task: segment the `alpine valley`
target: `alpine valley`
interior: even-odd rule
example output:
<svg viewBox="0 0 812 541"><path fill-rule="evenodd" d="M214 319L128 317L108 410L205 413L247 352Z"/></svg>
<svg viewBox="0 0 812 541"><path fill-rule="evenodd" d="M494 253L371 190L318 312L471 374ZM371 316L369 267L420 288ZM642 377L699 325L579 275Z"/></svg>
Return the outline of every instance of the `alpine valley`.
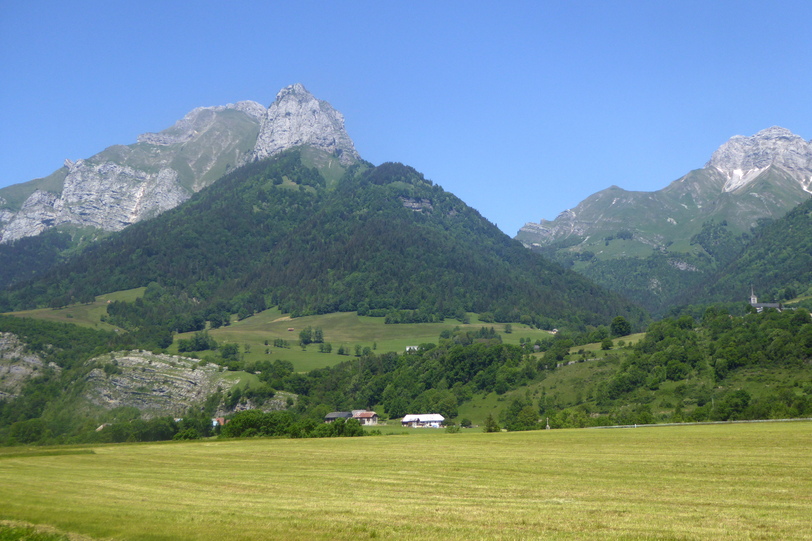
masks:
<svg viewBox="0 0 812 541"><path fill-rule="evenodd" d="M812 322L801 298L798 310L757 312L742 301L752 280L761 291L795 297L810 287L808 202L812 173L812 145L778 127L730 140L701 168L655 193L631 193L612 186L552 221L526 225L513 240L476 211L408 165L367 163L356 151L340 113L298 84L283 88L268 109L254 101L196 109L165 131L138 136L137 144L113 146L88 159L67 162L52 175L0 190L0 341L0 441L8 444L135 441L210 436L213 416L230 418L222 435L330 436L363 434L357 421L322 423L329 411L374 410L381 419L437 411L452 423L518 430L537 428L543 415L553 428L605 424L812 415ZM640 304L663 314L680 294L702 308L675 311L675 318L654 322ZM772 259L782 261L782 272L769 272Z"/></svg>

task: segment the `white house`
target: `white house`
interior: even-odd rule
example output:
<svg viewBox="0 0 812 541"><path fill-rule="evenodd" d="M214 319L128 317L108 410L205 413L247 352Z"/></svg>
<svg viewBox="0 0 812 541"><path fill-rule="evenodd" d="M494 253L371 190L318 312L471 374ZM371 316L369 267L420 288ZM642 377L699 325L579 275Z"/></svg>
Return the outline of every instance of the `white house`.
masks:
<svg viewBox="0 0 812 541"><path fill-rule="evenodd" d="M423 427L440 428L445 419L441 414L408 414L402 418L402 426L409 427Z"/></svg>

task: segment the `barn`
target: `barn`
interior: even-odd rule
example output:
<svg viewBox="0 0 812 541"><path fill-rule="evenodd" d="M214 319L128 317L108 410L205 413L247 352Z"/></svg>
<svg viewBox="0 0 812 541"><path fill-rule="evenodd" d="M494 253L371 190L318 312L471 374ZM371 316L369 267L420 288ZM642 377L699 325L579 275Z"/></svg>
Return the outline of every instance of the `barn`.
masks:
<svg viewBox="0 0 812 541"><path fill-rule="evenodd" d="M421 428L425 427L434 428L440 428L445 420L443 416L439 414L408 414L402 418L402 426L406 427Z"/></svg>

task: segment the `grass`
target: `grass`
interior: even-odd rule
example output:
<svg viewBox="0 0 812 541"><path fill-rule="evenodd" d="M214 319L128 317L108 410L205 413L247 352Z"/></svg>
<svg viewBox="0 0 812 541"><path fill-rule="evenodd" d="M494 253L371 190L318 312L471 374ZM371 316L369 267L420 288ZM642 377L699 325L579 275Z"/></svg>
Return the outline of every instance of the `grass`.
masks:
<svg viewBox="0 0 812 541"><path fill-rule="evenodd" d="M356 345L373 348L376 353L404 352L407 346L438 342L440 333L444 330L459 327L478 328L482 326L493 327L500 332L504 332L505 324L480 322L477 314L469 313L470 323L464 325L455 320L433 323L386 325L383 318L359 316L355 312L302 317L293 319L273 308L241 321L234 320L231 325L208 331L219 343L239 343L242 354L246 345L250 348L243 358L248 361L273 360L289 360L297 371L307 371L333 365L352 358ZM113 326L100 320L106 313L107 302L117 300L131 302L143 295L145 287L98 296L93 303L72 305L58 309L45 308L8 313L10 315L70 323L103 330L117 329ZM304 351L298 344L300 331L307 326L323 328L324 340L332 345L332 353L319 353L317 344L310 344ZM520 338L535 340L549 337L551 333L513 322L513 333L501 335L505 343L519 344ZM170 353L177 354L177 340L191 337L193 333L176 334L174 345L169 348ZM271 345L276 338L288 340L290 348L276 348ZM339 346L344 346L350 355L338 355ZM207 352L200 352L198 356L205 357Z"/></svg>
<svg viewBox="0 0 812 541"><path fill-rule="evenodd" d="M220 343L238 343L244 349L245 345L249 345L249 352L244 355L245 361L274 360L289 360L297 371L306 371L336 364L353 358L356 346L373 348L375 353L394 352L403 353L407 346L416 346L422 343L438 343L441 331L457 327L477 329L482 326L494 327L501 335L504 343L519 344L520 338L536 340L551 336L548 332L517 323L512 324L513 333L504 334L505 323L481 323L476 314L469 314L471 323L464 325L455 320L433 323L386 325L383 318L359 316L355 312L337 313L314 316L307 316L293 319L273 308L241 321L234 321L231 325L208 331ZM332 353L319 353L317 344L310 344L304 351L298 344L299 332L307 326L323 328L324 340L332 345ZM289 341L290 348L273 348L273 341L280 338ZM338 355L339 345L350 351L350 355ZM193 333L176 335L176 340L191 337Z"/></svg>
<svg viewBox="0 0 812 541"><path fill-rule="evenodd" d="M75 304L59 309L45 308L14 312L6 314L21 317L27 317L51 321L76 324L80 326L93 328L101 330L110 330L117 329L117 327L101 321L101 316L106 315L107 303L117 300L131 302L143 295L146 288L142 287L98 296L93 303L85 304Z"/></svg>
<svg viewBox="0 0 812 541"><path fill-rule="evenodd" d="M0 519L50 525L63 532L125 540L397 539L810 539L809 518L812 514L812 423L797 422L602 430L567 430L492 434L425 431L404 436L314 440L253 440L105 446L93 447L94 454L18 457L0 460Z"/></svg>

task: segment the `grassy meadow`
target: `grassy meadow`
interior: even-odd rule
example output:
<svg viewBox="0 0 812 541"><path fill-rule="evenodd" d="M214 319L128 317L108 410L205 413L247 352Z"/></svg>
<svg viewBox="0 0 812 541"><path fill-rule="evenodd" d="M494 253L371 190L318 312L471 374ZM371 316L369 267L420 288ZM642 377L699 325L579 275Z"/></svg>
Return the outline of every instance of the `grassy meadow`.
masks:
<svg viewBox="0 0 812 541"><path fill-rule="evenodd" d="M43 308L7 313L12 316L27 317L49 321L75 324L80 326L94 328L100 330L112 330L116 327L100 320L107 312L107 302L120 301L132 302L143 294L146 288L142 287L130 290L126 290L98 296L93 303L83 304L73 304L66 307L57 309L49 308Z"/></svg>
<svg viewBox="0 0 812 541"><path fill-rule="evenodd" d="M500 332L505 331L505 323L481 323L477 314L469 313L470 323L464 325L452 319L437 323L404 324L386 325L383 318L360 316L353 312L291 318L276 308L272 308L240 321L233 319L230 325L208 331L218 343L236 343L241 347L240 351L246 361L277 360L291 361L296 371L307 371L333 365L352 358L356 346L373 348L375 353L404 352L407 346L416 346L422 343L438 343L440 332L457 327L476 329L483 326L493 327ZM58 309L46 308L8 313L15 316L69 323L108 331L117 328L103 321L108 301L118 300L131 302L144 295L145 287L98 296L93 303L72 305ZM513 322L512 333L501 335L505 343L518 344L521 338L533 341L549 337L551 333ZM307 326L322 328L325 342L329 342L333 348L330 353L319 353L318 344L310 344L304 350L299 344L299 332ZM182 333L175 336L175 342L169 349L169 353L177 353L177 340L190 338L194 333ZM273 346L274 339L288 340L289 348L278 348ZM347 349L348 355L337 355L340 345ZM207 352L200 352L198 356L205 357Z"/></svg>
<svg viewBox="0 0 812 541"><path fill-rule="evenodd" d="M449 434L439 430L415 430L408 435L312 440L265 439L122 445L22 451L19 447L0 450L0 519L47 525L60 531L100 539L139 540L384 539L811 539L812 506L812 422L794 422L617 429L588 429L485 434L480 432Z"/></svg>
<svg viewBox="0 0 812 541"><path fill-rule="evenodd" d="M376 353L394 352L403 353L407 346L417 346L423 343L438 343L440 332L457 327L477 329L483 326L492 327L503 334L505 323L481 323L476 314L469 314L470 323L464 325L453 319L438 323L394 324L387 325L381 317L358 316L355 312L338 313L292 318L272 308L240 321L234 321L231 325L208 331L218 343L238 343L243 353L248 345L244 358L248 361L271 360L289 360L297 371L306 371L336 364L353 358L356 346L369 347ZM551 333L513 322L512 333L501 335L505 343L519 344L520 338L536 340L549 337ZM300 331L308 326L323 329L324 343L331 343L332 353L319 353L319 344L310 344L304 349L298 344ZM272 347L275 339L288 340L289 348ZM176 335L176 340L192 337L193 332ZM338 355L339 346L344 346L349 355Z"/></svg>

